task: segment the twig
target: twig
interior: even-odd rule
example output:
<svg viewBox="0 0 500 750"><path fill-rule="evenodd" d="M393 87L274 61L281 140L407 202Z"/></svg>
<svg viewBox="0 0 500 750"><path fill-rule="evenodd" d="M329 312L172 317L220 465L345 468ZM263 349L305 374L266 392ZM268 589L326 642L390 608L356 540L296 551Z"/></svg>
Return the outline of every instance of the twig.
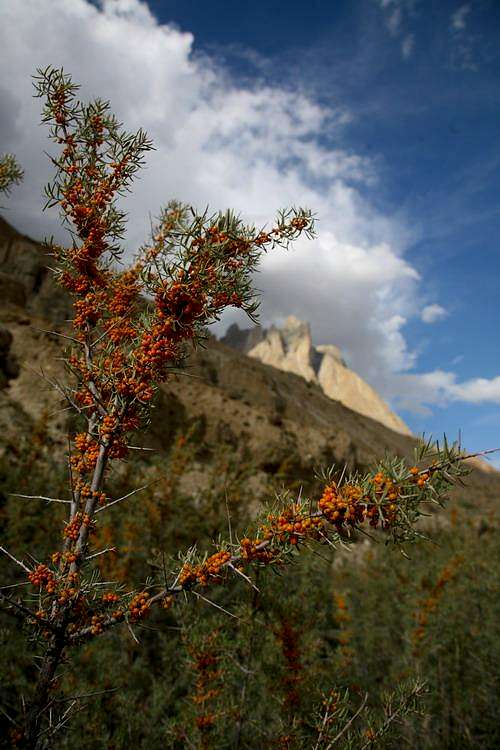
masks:
<svg viewBox="0 0 500 750"><path fill-rule="evenodd" d="M12 584L0 587L0 591L8 589L15 588L22 586L30 585L30 581L24 581L14 584Z"/></svg>
<svg viewBox="0 0 500 750"><path fill-rule="evenodd" d="M387 730L391 724L402 712L408 705L412 698L416 698L420 696L426 684L421 684L417 683L408 695L401 702L386 720L380 729L377 731L376 736L381 737ZM366 750L372 743L374 739L369 739L359 750Z"/></svg>
<svg viewBox="0 0 500 750"><path fill-rule="evenodd" d="M360 715L366 704L368 697L368 693L366 693L362 702L362 703L356 712L346 724L342 729L328 745L326 750L330 750L333 746L342 736L350 727L354 722L356 718Z"/></svg>
<svg viewBox="0 0 500 750"><path fill-rule="evenodd" d="M10 493L11 498L12 497L26 499L34 499L46 501L49 503L52 502L58 503L71 504L71 501L62 499L54 498L38 495L26 495L22 494Z"/></svg>
<svg viewBox="0 0 500 750"><path fill-rule="evenodd" d="M226 656L245 676L251 676L255 674L255 670L250 670L248 669L238 662L236 658L229 653L227 653Z"/></svg>
<svg viewBox="0 0 500 750"><path fill-rule="evenodd" d="M103 506L100 507L95 510L95 514L107 509L116 504L147 488L156 482L160 481L159 479L154 481L140 487L123 496L112 501Z"/></svg>
<svg viewBox="0 0 500 750"><path fill-rule="evenodd" d="M58 332L45 329L40 329L33 326L33 329L39 332L42 332L51 335L57 336L71 341L81 346L83 342L77 339L66 334L63 334Z"/></svg>
<svg viewBox="0 0 500 750"><path fill-rule="evenodd" d="M320 746L329 717L329 713L333 700L332 696L330 696L324 715L323 720L317 740L314 746L313 750L319 750Z"/></svg>
<svg viewBox="0 0 500 750"><path fill-rule="evenodd" d="M227 494L227 490L225 487L225 501L227 517L228 527L229 539L231 546L233 545L232 532L232 527L230 514Z"/></svg>
<svg viewBox="0 0 500 750"><path fill-rule="evenodd" d="M241 743L242 732L244 724L248 719L248 713L246 703L246 697L249 679L251 673L252 659L254 655L254 645L256 634L256 629L257 611L259 603L259 592L257 588L253 593L251 605L251 625L247 648L245 656L246 666L239 665L244 672L244 675L240 691L238 710L238 715L234 745L234 750L239 750ZM257 581L259 572L257 569Z"/></svg>
<svg viewBox="0 0 500 750"><path fill-rule="evenodd" d="M126 624L129 631L131 635L135 642L136 642L139 646L140 642L133 631L133 630L129 623L127 622Z"/></svg>
<svg viewBox="0 0 500 750"><path fill-rule="evenodd" d="M36 614L28 608L12 599L4 594L0 590L0 598L5 601L8 605L13 606L25 615L31 618L36 618ZM39 621L52 629L55 629L48 621L40 619Z"/></svg>
<svg viewBox="0 0 500 750"><path fill-rule="evenodd" d="M495 453L500 451L500 447L495 449L491 449L464 455L459 454L454 458L448 459L438 464L428 466L427 468L420 470L417 476L430 472L434 473L435 472L441 470L458 462ZM413 475L409 474L406 478L407 479L412 477Z"/></svg>
<svg viewBox="0 0 500 750"><path fill-rule="evenodd" d="M16 558L10 553L2 546L0 546L0 551L1 551L6 555L13 561L19 565L25 572L30 573L31 573L31 570L21 561Z"/></svg>
<svg viewBox="0 0 500 750"><path fill-rule="evenodd" d="M255 585L251 579L240 570L234 566L233 566L231 562L228 562L228 567L243 578L250 584L253 589L259 593L260 593L260 591L256 585Z"/></svg>
<svg viewBox="0 0 500 750"><path fill-rule="evenodd" d="M114 547L110 547L102 550L98 552L92 554L85 557L85 561L88 561L99 556L109 552L116 552L118 548Z"/></svg>
<svg viewBox="0 0 500 750"><path fill-rule="evenodd" d="M116 692L120 689L120 687L116 687L108 689L95 691L65 698L55 698L54 701L57 702L65 702L73 700L79 700L83 698L92 697L98 695Z"/></svg>
<svg viewBox="0 0 500 750"><path fill-rule="evenodd" d="M218 609L234 619L241 620L241 618L227 610L201 594L193 589L191 593L200 598L212 606Z"/></svg>

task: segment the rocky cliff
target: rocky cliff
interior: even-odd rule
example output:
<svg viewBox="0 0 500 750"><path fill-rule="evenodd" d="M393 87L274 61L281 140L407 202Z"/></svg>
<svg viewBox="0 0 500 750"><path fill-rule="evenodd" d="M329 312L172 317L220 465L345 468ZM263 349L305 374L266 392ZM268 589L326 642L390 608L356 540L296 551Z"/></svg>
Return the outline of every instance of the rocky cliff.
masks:
<svg viewBox="0 0 500 750"><path fill-rule="evenodd" d="M52 273L49 268L51 257L43 246L17 231L0 216L0 299L3 304L9 304L25 309L30 313L41 316L54 324L61 324L70 317L72 308L68 299L54 282Z"/></svg>
<svg viewBox="0 0 500 750"><path fill-rule="evenodd" d="M411 435L411 431L399 416L394 413L373 388L347 366L338 347L331 345L313 346L310 325L290 315L282 328L272 327L266 330L259 327L241 331L235 323L230 327L222 341L226 344L264 363L285 371L294 373L313 383L317 384L328 397L341 403L354 411L369 417L397 432L406 435Z"/></svg>

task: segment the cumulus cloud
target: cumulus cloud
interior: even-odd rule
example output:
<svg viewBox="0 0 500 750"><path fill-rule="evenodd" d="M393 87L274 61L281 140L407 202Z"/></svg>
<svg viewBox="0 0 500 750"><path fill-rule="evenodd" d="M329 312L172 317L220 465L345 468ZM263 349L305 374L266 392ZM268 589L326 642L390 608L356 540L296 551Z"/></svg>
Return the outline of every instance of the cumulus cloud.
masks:
<svg viewBox="0 0 500 750"><path fill-rule="evenodd" d="M263 292L262 322L267 325L292 313L310 321L317 343L335 342L343 348L352 366L389 399L409 394L412 408L445 400L455 387L455 398L493 398L484 381L457 385L452 374L408 375L416 360L404 337L405 321L418 315L420 276L403 255L412 233L400 221L377 210L366 197L378 178L373 163L342 146L342 134L351 116L343 108L323 108L301 91L256 83L245 88L234 83L228 70L195 52L193 36L167 24L161 25L142 0L103 0L98 6L86 0L0 0L3 84L0 93L0 125L2 129L2 149L16 154L27 176L10 201L4 216L22 231L37 237L53 234L61 243L68 239L53 210L41 215L43 185L51 178L51 166L43 151L49 148L46 126L39 126L41 101L32 98L31 77L37 68L51 64L64 67L81 86L80 97L110 99L113 110L129 131L143 127L153 139L157 150L148 155L147 168L121 206L130 213L126 248L130 253L147 239L151 220L172 196L202 208L236 208L245 220L261 226L283 205L308 205L317 214L319 238L312 243L302 239L290 253L275 252L265 257L255 283ZM325 146L324 132L338 143L336 148ZM218 331L240 315L237 311L226 317Z"/></svg>
<svg viewBox="0 0 500 750"><path fill-rule="evenodd" d="M450 390L452 396L458 400L476 404L483 403L500 403L500 375L491 379L481 378L476 378L465 381L462 383L454 383Z"/></svg>
<svg viewBox="0 0 500 750"><path fill-rule="evenodd" d="M431 324L435 322L443 319L448 316L447 310L438 304L431 304L426 306L425 306L421 312L421 320L425 323Z"/></svg>
<svg viewBox="0 0 500 750"><path fill-rule="evenodd" d="M393 377L392 384L393 400L398 404L399 408L422 414L430 414L432 406L446 406L451 403L456 402L475 404L500 404L500 375L489 379L477 377L461 382L457 382L457 377L453 372L437 370L429 373L417 374L407 374Z"/></svg>

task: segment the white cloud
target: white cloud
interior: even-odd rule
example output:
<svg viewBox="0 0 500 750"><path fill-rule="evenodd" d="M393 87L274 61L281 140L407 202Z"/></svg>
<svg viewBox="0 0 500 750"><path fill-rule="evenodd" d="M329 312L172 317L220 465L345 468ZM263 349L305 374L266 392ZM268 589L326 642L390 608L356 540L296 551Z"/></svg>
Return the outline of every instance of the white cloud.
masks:
<svg viewBox="0 0 500 750"><path fill-rule="evenodd" d="M447 310L440 305L436 304L433 304L425 306L421 312L421 320L425 323L430 324L443 319L448 316Z"/></svg>
<svg viewBox="0 0 500 750"><path fill-rule="evenodd" d="M450 67L454 70L476 72L479 70L479 61L481 57L481 41L478 35L470 32L468 28L469 16L472 10L470 2L460 6L450 17L450 34L451 38Z"/></svg>
<svg viewBox="0 0 500 750"><path fill-rule="evenodd" d="M228 71L216 65L209 57L193 54L193 35L159 23L141 0L105 0L99 8L84 0L0 0L0 44L3 54L0 111L3 150L16 153L26 172L26 179L11 197L5 217L21 230L36 237L53 234L60 241L68 240L53 210L41 216L42 187L51 177L51 165L42 150L53 150L47 140L47 127L39 125L41 101L32 97L31 77L38 66L62 65L81 86L80 97L109 99L116 115L129 131L143 126L158 148L148 156L146 169L122 205L129 213L128 252L137 248L149 235L149 215L155 216L172 196L201 207L234 208L247 220L261 226L278 208L292 204L309 206L319 216L317 241L300 240L293 251L266 255L256 282L263 292L262 320L266 324L292 313L310 321L317 342L335 342L344 349L352 366L388 397L399 396L418 408L450 398L491 398L496 386L488 388L487 381L470 381L457 386L452 373L407 374L415 363L415 354L409 350L403 333L406 320L419 314L419 275L403 255L412 234L404 223L375 209L365 195L378 179L372 162L342 147L342 131L351 117L343 108L327 109L310 100L302 91L257 84L247 88L235 85ZM337 137L337 149L324 146L324 132Z"/></svg>
<svg viewBox="0 0 500 750"><path fill-rule="evenodd" d="M467 22L467 17L471 10L470 4L467 3L461 6L451 15L450 22L450 28L454 31L462 31L466 28Z"/></svg>
<svg viewBox="0 0 500 750"><path fill-rule="evenodd" d="M413 34L407 32L410 18L415 14L415 10L418 0L377 0L384 14L385 24L391 36L397 39L402 37L401 46L401 53L404 60L409 59L413 51L415 40Z"/></svg>
<svg viewBox="0 0 500 750"><path fill-rule="evenodd" d="M452 372L436 370L432 372L420 374L408 374L391 376L391 390L393 397L399 408L407 410L414 413L427 414L431 413L431 406L445 407L454 402L474 404L500 404L500 375L490 379L482 378L474 378L461 382L457 382L457 376Z"/></svg>
<svg viewBox="0 0 500 750"><path fill-rule="evenodd" d="M451 396L458 400L476 404L483 403L500 403L500 375L491 379L481 378L474 378L459 384L454 384L451 389Z"/></svg>

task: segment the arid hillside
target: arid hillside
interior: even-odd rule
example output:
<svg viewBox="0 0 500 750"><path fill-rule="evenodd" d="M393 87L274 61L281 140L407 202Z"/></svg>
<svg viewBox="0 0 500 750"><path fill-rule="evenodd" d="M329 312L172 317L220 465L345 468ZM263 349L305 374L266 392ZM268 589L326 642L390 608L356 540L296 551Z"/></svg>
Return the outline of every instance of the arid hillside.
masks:
<svg viewBox="0 0 500 750"><path fill-rule="evenodd" d="M335 463L362 470L385 453L410 456L416 442L413 437L396 432L326 396L319 385L251 358L210 338L206 347L190 356L185 372L162 388L144 444L161 453L168 453L174 435L190 433L196 437L197 448L190 474L193 486L202 487L207 469L221 446L234 459L253 467L251 482L257 498L266 490L270 478L311 487L315 469ZM65 451L68 420L57 393L44 380L65 378L64 368L59 359L65 343L62 337L70 310L69 302L54 284L46 267L49 260L40 245L19 233L0 217L0 368L3 387L0 391L0 429L3 438L9 437L10 445L17 435L26 434L39 419L47 419L55 450ZM476 469L467 481L467 488L457 488L457 497L472 508L481 505L483 512L495 505L500 494L500 475L483 462L476 462Z"/></svg>

